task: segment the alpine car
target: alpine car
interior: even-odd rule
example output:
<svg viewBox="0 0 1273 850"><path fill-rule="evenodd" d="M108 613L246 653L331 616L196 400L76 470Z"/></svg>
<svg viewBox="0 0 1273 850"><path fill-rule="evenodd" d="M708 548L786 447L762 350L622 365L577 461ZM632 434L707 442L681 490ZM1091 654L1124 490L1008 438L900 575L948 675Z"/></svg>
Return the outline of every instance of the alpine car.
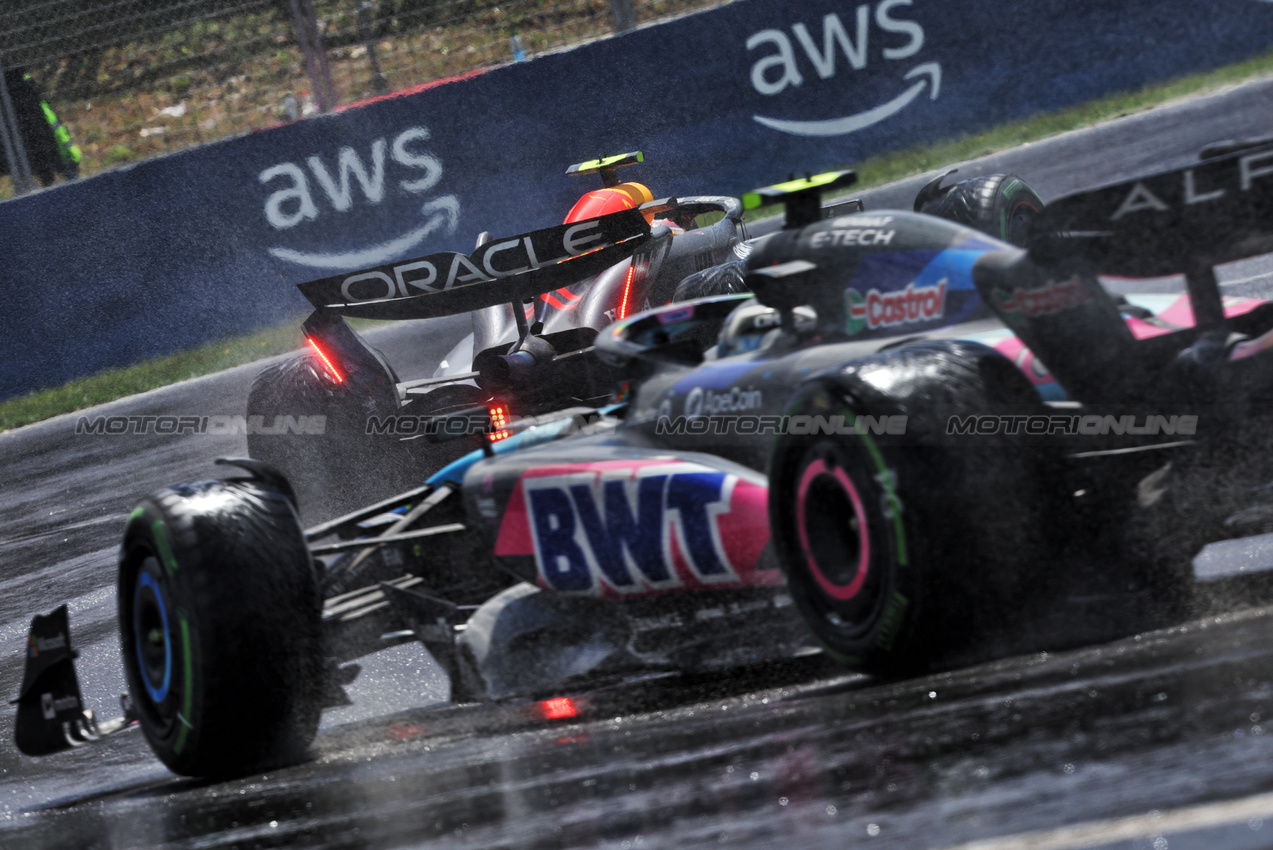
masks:
<svg viewBox="0 0 1273 850"><path fill-rule="evenodd" d="M1178 616L1191 581L1188 558L1204 541L1266 531L1256 488L1266 480L1272 306L1222 298L1213 266L1273 250L1273 141L1211 152L1200 164L1062 198L1036 214L1021 248L943 218L902 210L821 218L820 192L852 183L851 172L798 180L744 197L744 206L783 200L786 226L759 242L746 263L747 292L673 304L617 321L596 338L596 354L621 380L611 404L487 426L481 447L400 495L302 532L288 480L260 461L233 460L247 475L160 490L142 501L126 525L119 571L120 632L131 706L123 719L99 725L82 710L65 609L35 619L15 731L22 751L42 755L138 721L156 754L178 774L239 774L297 757L314 737L320 708L340 702L356 658L398 641L419 640L448 672L455 700L500 699L563 693L647 671L721 670L821 648L856 671L901 676L1014 647L1091 640L1138 626L1124 602L1140 599L1149 618ZM1103 288L1102 275L1141 278L1183 273L1192 321L1167 321ZM405 310L417 299L484 300L513 284L517 297L555 287L547 276L517 283L482 280L390 302ZM1049 399L1019 364L989 344L1006 329L1048 367ZM607 246L644 238L641 214L619 213L597 225ZM429 431L435 440L474 415L463 410Z"/></svg>

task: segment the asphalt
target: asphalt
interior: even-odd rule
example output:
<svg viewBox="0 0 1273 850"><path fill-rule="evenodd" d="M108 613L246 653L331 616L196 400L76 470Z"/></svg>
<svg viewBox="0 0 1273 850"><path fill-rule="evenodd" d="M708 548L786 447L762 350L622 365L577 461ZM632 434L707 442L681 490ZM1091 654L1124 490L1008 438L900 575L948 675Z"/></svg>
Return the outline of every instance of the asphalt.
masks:
<svg viewBox="0 0 1273 850"><path fill-rule="evenodd" d="M641 683L579 698L575 717L547 720L534 703L447 707L444 676L421 650L404 646L372 656L351 691L355 705L326 716L313 761L284 770L224 783L190 782L166 772L134 731L94 746L35 761L0 747L0 845L7 847L665 847L670 846L976 848L1033 847L1240 848L1273 846L1273 662L1273 612L1252 589L1248 606L1097 646L1021 656L916 680L881 684L805 663L715 681ZM215 476L214 457L244 453L243 435L77 435L79 416L232 415L242 413L255 364L0 435L0 693L17 694L28 617L69 601L86 702L109 717L123 688L115 624L115 562L122 520L138 497L163 485ZM1272 132L1273 81L1260 81L958 166L961 176L1009 170L1026 176L1044 198L1189 161L1205 143ZM462 319L438 325L386 328L374 340L407 377L423 376L465 330ZM1230 291L1268 295L1267 266L1258 263L1221 274ZM864 194L868 209L907 206L924 177ZM1266 547L1242 555L1249 567L1271 564ZM0 715L0 739L11 740L12 716Z"/></svg>

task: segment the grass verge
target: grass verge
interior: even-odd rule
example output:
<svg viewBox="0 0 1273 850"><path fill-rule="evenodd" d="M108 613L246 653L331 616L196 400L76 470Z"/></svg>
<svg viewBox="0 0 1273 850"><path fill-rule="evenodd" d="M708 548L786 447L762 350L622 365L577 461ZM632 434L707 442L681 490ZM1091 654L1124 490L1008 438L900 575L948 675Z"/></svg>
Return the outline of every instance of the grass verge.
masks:
<svg viewBox="0 0 1273 850"><path fill-rule="evenodd" d="M1208 73L1192 75L1132 92L1117 93L1092 102L1016 121L976 134L968 135L927 146L888 153L854 164L860 180L851 191L887 183L947 164L971 159L1185 98L1273 74L1273 53ZM0 401L0 432L16 427L292 350L303 343L296 322L164 357L78 379L63 386Z"/></svg>
<svg viewBox="0 0 1273 850"><path fill-rule="evenodd" d="M251 334L211 343L175 354L156 358L126 367L111 369L73 381L61 386L37 391L0 402L0 432L70 412L290 351L304 344L297 320L286 325L264 329Z"/></svg>
<svg viewBox="0 0 1273 850"><path fill-rule="evenodd" d="M1176 100L1211 92L1233 85L1273 74L1273 51L1243 62L1206 73L1195 74L1148 86L1140 90L1115 93L1097 100L1007 123L979 133L966 135L927 146L891 152L854 164L860 180L853 190L881 185L953 163L969 160L1155 107Z"/></svg>

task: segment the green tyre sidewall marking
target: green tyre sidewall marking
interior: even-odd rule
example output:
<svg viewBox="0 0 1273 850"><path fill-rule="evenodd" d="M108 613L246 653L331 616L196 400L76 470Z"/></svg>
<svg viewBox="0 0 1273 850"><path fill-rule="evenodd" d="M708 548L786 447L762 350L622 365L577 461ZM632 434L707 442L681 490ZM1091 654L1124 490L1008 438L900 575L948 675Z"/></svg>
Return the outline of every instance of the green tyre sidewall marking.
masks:
<svg viewBox="0 0 1273 850"><path fill-rule="evenodd" d="M910 564L903 513L903 504L897 492L897 473L888 465L880 448L866 426L858 427L858 413L848 405L842 403L840 412L853 427L854 435L865 449L875 472L875 483L881 488L888 510L894 545L893 551L898 569L909 570ZM895 587L880 617L880 637L876 642L877 648L886 653L891 652L905 617L906 610L912 601Z"/></svg>
<svg viewBox="0 0 1273 850"><path fill-rule="evenodd" d="M915 602L905 591L912 573L911 548L908 544L904 507L898 492L896 471L889 464L886 454L866 426L858 428L859 414L843 397L843 391L838 387L821 386L809 394L795 398L784 413L808 412L820 396L826 403L818 406L817 414L841 414L852 427L851 437L840 437L844 449L853 453L852 440L856 441L863 468L873 479L863 491L869 498L879 499L878 512L882 521L879 530L887 542L892 544L891 553L871 557L889 558L897 573L889 580L888 597L874 617L876 635L863 650L852 652L832 646L817 628L810 626L814 637L832 657L853 667L874 666L893 655L896 638L906 630L908 613ZM836 439L830 435L810 435L805 441L795 442L783 455L783 462L793 467L792 474L779 478L780 486L791 486L795 475L794 469L819 440ZM864 482L855 482L861 488ZM790 521L794 531L795 520Z"/></svg>
<svg viewBox="0 0 1273 850"><path fill-rule="evenodd" d="M884 490L891 515L898 562L903 567L909 567L909 559L902 513L903 506L896 489L896 473L888 467L881 451L870 433L864 428L857 428L858 415L846 405L843 412L847 419L851 419L855 434L866 448L876 470L877 481Z"/></svg>
<svg viewBox="0 0 1273 850"><path fill-rule="evenodd" d="M151 532L162 563L167 573L171 577L177 572L178 566L171 547L165 526L162 519L156 519L151 526Z"/></svg>
<svg viewBox="0 0 1273 850"><path fill-rule="evenodd" d="M183 751L192 722L193 694L194 687L193 676L193 665L189 619L187 611L179 606L177 610L177 618L180 624L183 674L183 686L182 708L178 716L178 734L173 746L173 752L179 756Z"/></svg>

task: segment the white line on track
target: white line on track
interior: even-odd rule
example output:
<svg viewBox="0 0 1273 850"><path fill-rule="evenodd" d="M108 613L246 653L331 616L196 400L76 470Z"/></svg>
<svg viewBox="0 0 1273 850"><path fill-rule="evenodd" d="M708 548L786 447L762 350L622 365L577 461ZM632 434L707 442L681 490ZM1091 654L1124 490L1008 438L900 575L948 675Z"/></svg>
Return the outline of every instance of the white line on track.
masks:
<svg viewBox="0 0 1273 850"><path fill-rule="evenodd" d="M1273 792L1236 800L1206 804L1163 812L1153 811L1140 815L1099 821L975 842L949 847L943 850L1077 850L1139 839L1152 838L1183 832L1239 824L1245 821L1273 818Z"/></svg>

